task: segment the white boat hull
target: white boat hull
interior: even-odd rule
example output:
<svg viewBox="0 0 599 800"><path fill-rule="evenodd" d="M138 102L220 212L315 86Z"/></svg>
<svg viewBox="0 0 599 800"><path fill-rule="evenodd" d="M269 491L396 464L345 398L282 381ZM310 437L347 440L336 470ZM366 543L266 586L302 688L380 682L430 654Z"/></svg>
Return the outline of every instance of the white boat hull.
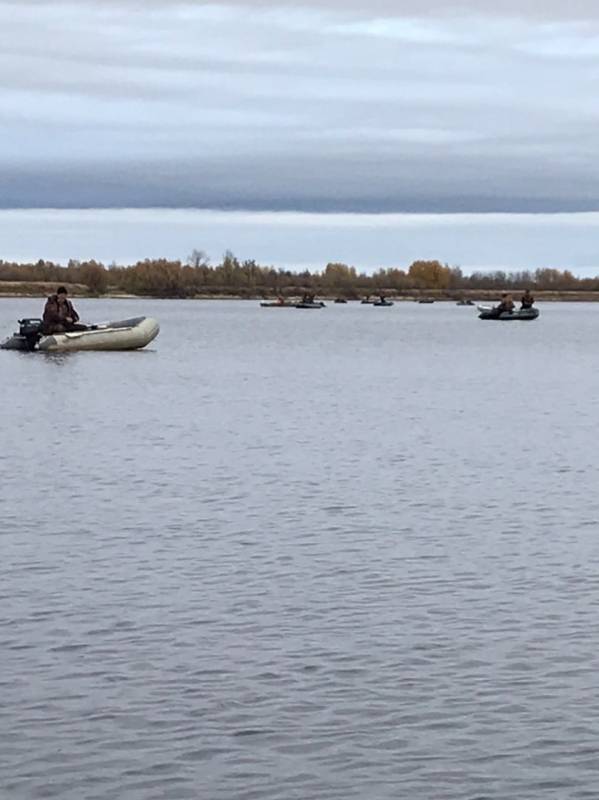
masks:
<svg viewBox="0 0 599 800"><path fill-rule="evenodd" d="M46 352L55 352L95 350L99 351L132 350L143 348L153 340L158 334L160 329L157 321L151 318L143 318L139 323L124 327L113 327L116 323L107 323L106 327L100 326L95 330L50 335L42 338L38 346L38 350Z"/></svg>
<svg viewBox="0 0 599 800"><path fill-rule="evenodd" d="M139 317L126 320L95 325L84 331L78 331L39 336L37 340L29 344L24 336L17 334L5 341L0 347L4 349L27 350L36 350L42 352L103 351L121 351L141 349L149 344L158 334L160 330L159 324L155 319L144 317Z"/></svg>

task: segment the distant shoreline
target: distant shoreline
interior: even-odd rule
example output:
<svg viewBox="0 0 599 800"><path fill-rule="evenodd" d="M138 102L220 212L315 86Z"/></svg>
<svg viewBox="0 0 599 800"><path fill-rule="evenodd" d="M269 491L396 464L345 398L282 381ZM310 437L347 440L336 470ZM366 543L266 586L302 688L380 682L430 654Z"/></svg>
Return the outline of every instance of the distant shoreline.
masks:
<svg viewBox="0 0 599 800"><path fill-rule="evenodd" d="M128 266L111 265L109 269L94 260L83 262L69 260L67 267L40 260L34 264L22 264L0 261L0 296L21 297L45 297L55 292L57 286L64 285L72 297L106 297L174 299L220 299L271 300L280 297L292 303L307 294L329 302L336 299L350 301L381 297L407 302L415 300L458 302L462 300L487 303L497 300L503 292L511 292L516 301L528 287L541 301L595 302L599 300L599 275L589 278L578 278L568 271L548 268L510 273L500 270L463 274L461 269L435 260L416 260L406 269L380 269L370 274L358 273L355 267L339 262L329 262L323 270L316 272L280 269L259 265L253 259L240 261L228 250L220 263L211 267L202 251L194 250L185 263L166 259L147 259Z"/></svg>

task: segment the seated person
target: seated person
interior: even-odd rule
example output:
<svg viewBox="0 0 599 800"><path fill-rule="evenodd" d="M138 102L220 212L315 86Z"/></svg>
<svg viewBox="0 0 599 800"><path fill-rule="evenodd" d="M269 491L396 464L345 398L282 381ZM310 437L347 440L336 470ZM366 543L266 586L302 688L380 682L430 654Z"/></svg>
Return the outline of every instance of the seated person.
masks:
<svg viewBox="0 0 599 800"><path fill-rule="evenodd" d="M501 313L511 313L515 310L515 305L511 295L507 293L502 293L501 300L499 304L493 309L498 317Z"/></svg>
<svg viewBox="0 0 599 800"><path fill-rule="evenodd" d="M505 312L512 313L515 309L515 304L511 294L507 294L503 302L503 307Z"/></svg>
<svg viewBox="0 0 599 800"><path fill-rule="evenodd" d="M521 298L521 309L531 309L534 303L534 298L531 293L529 289L526 289L524 293Z"/></svg>
<svg viewBox="0 0 599 800"><path fill-rule="evenodd" d="M61 286L57 290L56 294L50 296L46 303L43 314L43 333L47 335L50 334L87 329L85 325L78 325L79 316L72 304L68 299L65 287Z"/></svg>

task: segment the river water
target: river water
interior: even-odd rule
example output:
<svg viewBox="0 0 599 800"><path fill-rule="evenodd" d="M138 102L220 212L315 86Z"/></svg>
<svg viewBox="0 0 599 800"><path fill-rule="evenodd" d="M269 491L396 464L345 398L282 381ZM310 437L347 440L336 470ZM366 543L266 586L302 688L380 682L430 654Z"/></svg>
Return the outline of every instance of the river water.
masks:
<svg viewBox="0 0 599 800"><path fill-rule="evenodd" d="M159 318L163 331L146 352L52 355L0 352L2 415L0 434L0 797L12 800L184 800L363 800L496 800L599 797L599 520L597 430L599 412L598 305L547 304L534 323L479 322L474 308L406 303L385 310L356 304L315 311L260 309L256 302L89 300L76 303L83 318L94 322L145 313ZM0 332L11 333L17 316L40 314L42 300L0 300Z"/></svg>

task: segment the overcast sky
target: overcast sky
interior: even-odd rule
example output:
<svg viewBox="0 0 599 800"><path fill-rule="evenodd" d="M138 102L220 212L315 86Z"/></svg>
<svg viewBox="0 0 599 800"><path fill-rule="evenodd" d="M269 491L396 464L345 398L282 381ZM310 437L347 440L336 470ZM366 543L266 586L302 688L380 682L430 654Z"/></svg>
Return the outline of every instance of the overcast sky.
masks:
<svg viewBox="0 0 599 800"><path fill-rule="evenodd" d="M439 0L314 0L274 2L255 0L210 4L172 0L51 0L0 2L0 208L184 207L278 211L384 213L579 212L599 209L599 105L596 98L599 74L599 3L582 0L467 1L455 6Z"/></svg>

